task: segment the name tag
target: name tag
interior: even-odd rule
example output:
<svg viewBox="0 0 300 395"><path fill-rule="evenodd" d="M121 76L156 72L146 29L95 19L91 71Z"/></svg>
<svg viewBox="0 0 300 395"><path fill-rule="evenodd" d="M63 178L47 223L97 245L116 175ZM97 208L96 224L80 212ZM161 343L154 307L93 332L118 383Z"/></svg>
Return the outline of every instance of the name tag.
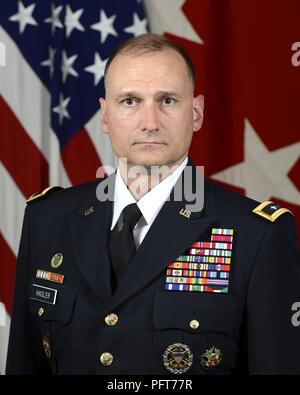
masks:
<svg viewBox="0 0 300 395"><path fill-rule="evenodd" d="M30 299L31 299L54 305L55 305L56 301L57 294L57 290L55 289L50 288L42 286L36 284L32 284L31 289Z"/></svg>

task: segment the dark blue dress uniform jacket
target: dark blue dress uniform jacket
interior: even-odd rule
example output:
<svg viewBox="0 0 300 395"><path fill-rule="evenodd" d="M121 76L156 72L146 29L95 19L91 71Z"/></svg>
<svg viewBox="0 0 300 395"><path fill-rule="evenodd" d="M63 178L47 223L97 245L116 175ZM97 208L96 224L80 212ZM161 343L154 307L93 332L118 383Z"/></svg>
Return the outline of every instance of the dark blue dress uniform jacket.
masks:
<svg viewBox="0 0 300 395"><path fill-rule="evenodd" d="M185 374L230 374L234 373L267 374L300 374L300 326L292 326L292 305L300 299L300 262L296 226L293 216L287 212L273 223L251 212L258 203L206 181L204 209L188 218L179 214L185 203L171 200L165 203L130 264L116 293L111 292L111 265L108 253L109 236L112 217L112 202L99 202L96 197L98 181L57 191L28 205L26 209L17 266L14 304L6 369L9 374L171 374L163 365L163 355L166 348L175 343L182 343L188 346L194 357L192 366ZM166 268L176 257L183 254L194 241L208 241L213 227L234 229L233 250L228 294L165 290ZM54 305L31 299L29 291L32 283L57 290L57 299ZM201 367L201 356L214 346L222 353L221 363L209 369ZM37 269L64 274L64 283L60 284L36 278ZM104 351L113 354L113 364L105 367L99 360ZM52 257L57 253L63 254L63 264L54 270L50 264ZM113 326L106 325L105 318L111 312L118 316L118 323ZM46 356L42 341L43 335L47 337L51 355ZM199 323L198 329L192 329L189 322L195 318ZM37 314L42 306L45 314Z"/></svg>

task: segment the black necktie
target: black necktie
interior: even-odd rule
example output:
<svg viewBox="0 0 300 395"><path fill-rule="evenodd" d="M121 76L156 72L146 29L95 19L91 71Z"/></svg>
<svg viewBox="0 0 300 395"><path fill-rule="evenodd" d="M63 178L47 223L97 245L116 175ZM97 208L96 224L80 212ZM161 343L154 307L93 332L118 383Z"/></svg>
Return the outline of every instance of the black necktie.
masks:
<svg viewBox="0 0 300 395"><path fill-rule="evenodd" d="M134 203L125 207L122 212L117 223L116 224L110 235L109 251L114 274L116 276L112 278L113 293L115 291L116 285L120 283L120 280L136 251L135 243L133 235L133 229L142 215L136 203Z"/></svg>

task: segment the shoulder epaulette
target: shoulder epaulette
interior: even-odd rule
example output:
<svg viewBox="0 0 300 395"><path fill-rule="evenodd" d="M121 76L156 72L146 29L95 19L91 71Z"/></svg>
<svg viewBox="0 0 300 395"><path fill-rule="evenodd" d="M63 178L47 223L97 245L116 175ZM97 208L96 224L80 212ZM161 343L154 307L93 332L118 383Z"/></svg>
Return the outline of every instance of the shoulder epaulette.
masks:
<svg viewBox="0 0 300 395"><path fill-rule="evenodd" d="M44 198L50 194L54 191L56 190L63 189L62 187L58 186L50 186L41 191L42 192L35 193L29 197L26 201L27 204L41 199Z"/></svg>
<svg viewBox="0 0 300 395"><path fill-rule="evenodd" d="M285 208L283 208L276 204L270 201L264 201L251 211L254 213L265 218L270 221L273 222L284 213L289 213L293 215L293 213L289 210Z"/></svg>

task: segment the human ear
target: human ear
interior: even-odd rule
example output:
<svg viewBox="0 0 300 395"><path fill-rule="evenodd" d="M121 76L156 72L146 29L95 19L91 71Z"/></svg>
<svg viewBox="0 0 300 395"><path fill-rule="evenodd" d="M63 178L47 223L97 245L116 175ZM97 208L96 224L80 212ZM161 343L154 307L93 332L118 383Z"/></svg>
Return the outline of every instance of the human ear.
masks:
<svg viewBox="0 0 300 395"><path fill-rule="evenodd" d="M106 134L110 134L109 133L107 118L107 103L105 99L103 98L99 98L100 110L100 117L101 127L102 131Z"/></svg>
<svg viewBox="0 0 300 395"><path fill-rule="evenodd" d="M203 123L204 111L204 97L203 95L199 95L193 98L193 131L195 132L201 129Z"/></svg>

